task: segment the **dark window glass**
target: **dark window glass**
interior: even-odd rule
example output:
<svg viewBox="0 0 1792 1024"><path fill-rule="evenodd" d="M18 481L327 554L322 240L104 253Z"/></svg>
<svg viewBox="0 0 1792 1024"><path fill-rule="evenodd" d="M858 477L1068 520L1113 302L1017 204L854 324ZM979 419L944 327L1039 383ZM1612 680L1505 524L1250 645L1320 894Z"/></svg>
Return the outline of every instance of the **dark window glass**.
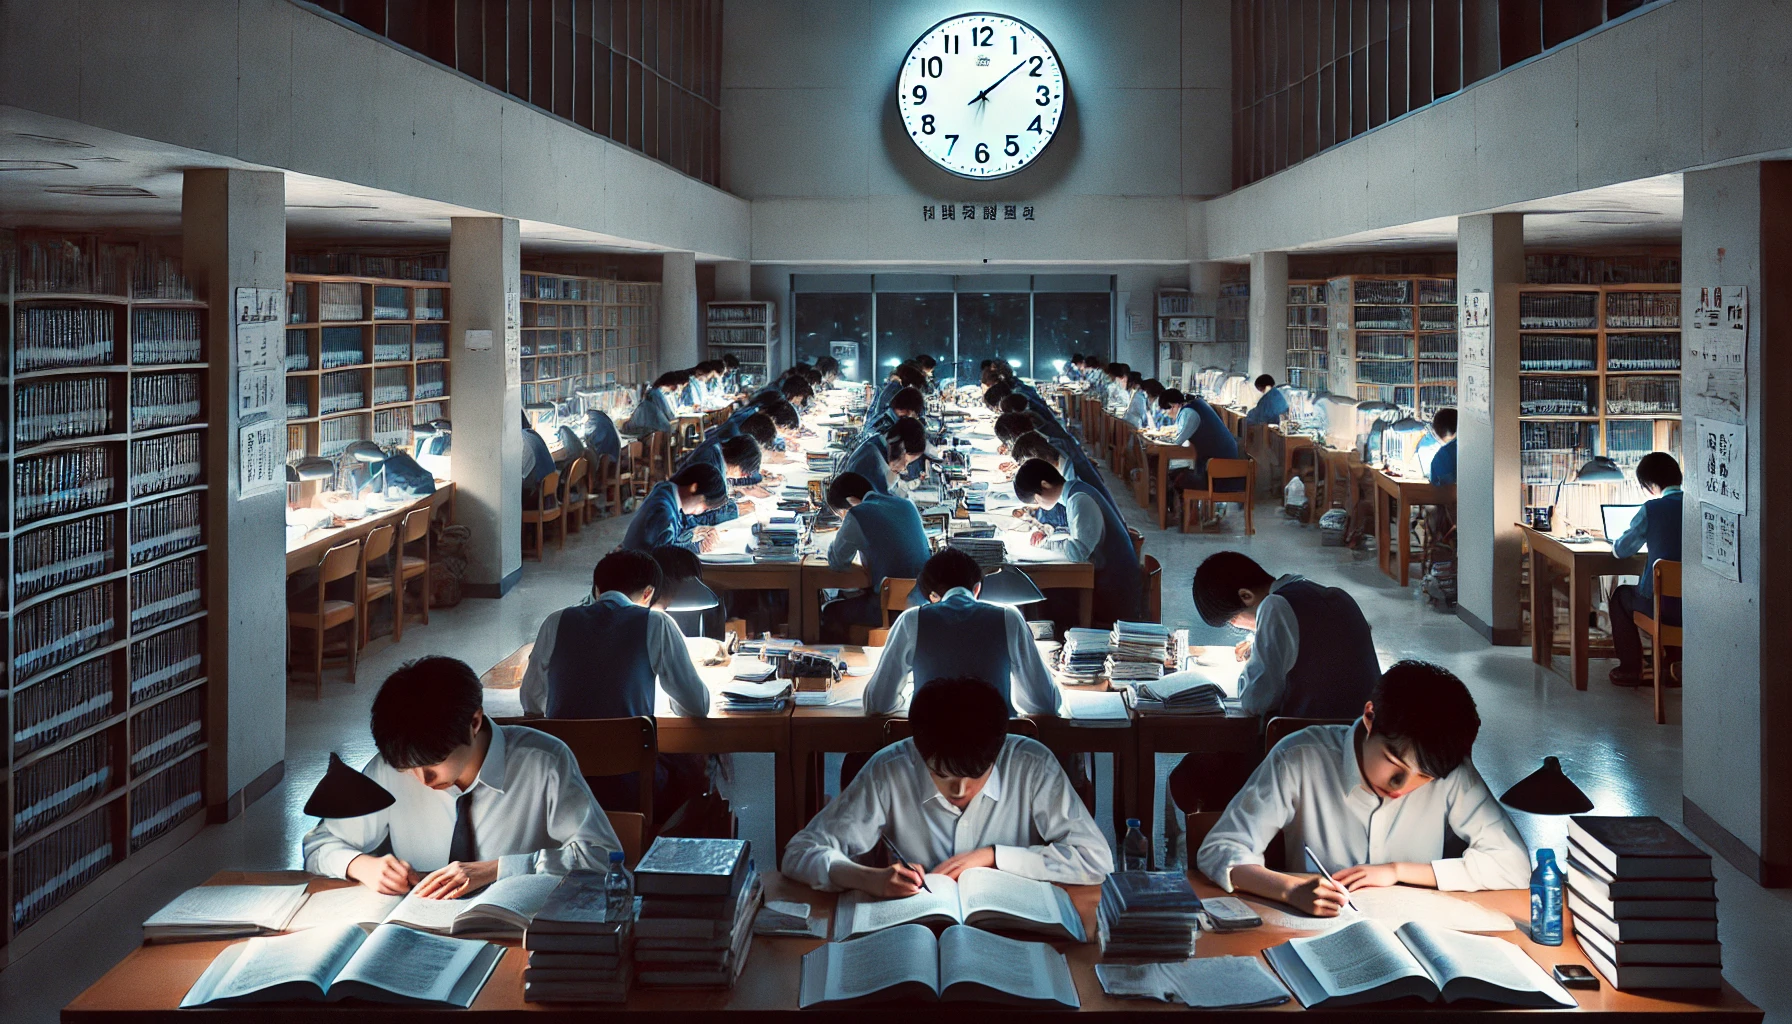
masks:
<svg viewBox="0 0 1792 1024"><path fill-rule="evenodd" d="M843 379L865 381L864 364L870 357L872 295L868 292L854 293L797 293L794 297L794 348L796 361L813 363L823 356L832 355L841 362ZM839 350L835 346L851 345L849 349Z"/></svg>
<svg viewBox="0 0 1792 1024"><path fill-rule="evenodd" d="M958 351L956 371L957 379L962 385L979 381L979 366L983 360L994 358L1007 362L1016 373L1027 373L1029 360L1029 296L1024 293L960 293L958 297Z"/></svg>
<svg viewBox="0 0 1792 1024"><path fill-rule="evenodd" d="M1105 360L1111 358L1113 333L1110 295L1106 293L1036 293L1034 297L1034 360L1032 376L1041 378L1055 375L1073 353L1098 354Z"/></svg>
<svg viewBox="0 0 1792 1024"><path fill-rule="evenodd" d="M942 361L949 361L953 348L953 294L942 293L880 293L876 295L877 311L876 373L868 374L868 379L881 380L896 366L918 354L927 353Z"/></svg>

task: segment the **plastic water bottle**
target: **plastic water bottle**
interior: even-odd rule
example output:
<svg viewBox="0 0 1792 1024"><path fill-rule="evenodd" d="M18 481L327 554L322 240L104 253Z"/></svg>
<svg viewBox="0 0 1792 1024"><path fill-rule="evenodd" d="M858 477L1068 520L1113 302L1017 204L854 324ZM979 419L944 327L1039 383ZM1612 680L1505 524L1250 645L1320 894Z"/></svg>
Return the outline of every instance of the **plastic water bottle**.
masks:
<svg viewBox="0 0 1792 1024"><path fill-rule="evenodd" d="M610 855L609 868L605 879L606 919L616 921L632 919L634 910L634 898L632 878L624 866L624 854L620 851L613 851Z"/></svg>
<svg viewBox="0 0 1792 1024"><path fill-rule="evenodd" d="M1121 867L1123 871L1146 871L1148 865L1150 848L1148 840L1140 827L1140 819L1130 817L1126 822L1127 828L1122 845Z"/></svg>
<svg viewBox="0 0 1792 1024"><path fill-rule="evenodd" d="M1531 908L1531 931L1533 941L1541 945L1558 946L1563 943L1563 875L1555 859L1553 850L1545 848L1538 851L1536 864L1530 880Z"/></svg>

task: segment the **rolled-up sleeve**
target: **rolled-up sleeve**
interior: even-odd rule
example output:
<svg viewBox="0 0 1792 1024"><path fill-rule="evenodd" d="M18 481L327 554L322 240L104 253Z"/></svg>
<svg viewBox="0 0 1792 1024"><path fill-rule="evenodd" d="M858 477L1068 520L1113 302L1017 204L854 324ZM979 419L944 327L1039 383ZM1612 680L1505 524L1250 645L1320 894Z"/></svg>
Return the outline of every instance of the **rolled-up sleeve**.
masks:
<svg viewBox="0 0 1792 1024"><path fill-rule="evenodd" d="M1465 761L1448 779L1455 791L1449 800L1448 827L1469 845L1462 857L1434 860L1432 866L1439 890L1460 891L1524 888L1527 884L1531 865L1528 848L1505 812L1471 763Z"/></svg>
<svg viewBox="0 0 1792 1024"><path fill-rule="evenodd" d="M882 765L873 762L788 843L781 865L783 875L824 891L841 891L831 880L830 873L836 864L850 864L874 846L889 817L885 801L888 784L880 778Z"/></svg>
<svg viewBox="0 0 1792 1024"><path fill-rule="evenodd" d="M1265 865L1264 852L1271 840L1294 818L1296 793L1293 777L1283 757L1274 751L1258 766L1203 842L1197 854L1197 866L1212 882L1228 892L1233 891L1230 873L1234 867L1242 865Z"/></svg>

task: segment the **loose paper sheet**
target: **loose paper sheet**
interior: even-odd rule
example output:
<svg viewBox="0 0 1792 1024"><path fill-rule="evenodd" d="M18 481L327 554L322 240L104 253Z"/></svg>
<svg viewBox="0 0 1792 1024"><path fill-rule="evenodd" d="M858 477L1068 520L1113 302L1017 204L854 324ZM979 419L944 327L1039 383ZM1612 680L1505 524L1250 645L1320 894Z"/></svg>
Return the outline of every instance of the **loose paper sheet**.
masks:
<svg viewBox="0 0 1792 1024"><path fill-rule="evenodd" d="M240 428L238 456L239 474L238 500L281 489L285 483L283 464L286 453L283 422L264 420Z"/></svg>
<svg viewBox="0 0 1792 1024"><path fill-rule="evenodd" d="M1683 373L1688 396L1695 400L1687 409L1738 423L1746 422L1747 404L1746 353L1750 311L1747 287L1739 286L1708 286L1699 288L1697 307L1687 321L1689 329L1684 336Z"/></svg>
<svg viewBox="0 0 1792 1024"><path fill-rule="evenodd" d="M1701 559L1705 567L1733 581L1740 581L1740 514L1715 507L1710 504L1701 504Z"/></svg>

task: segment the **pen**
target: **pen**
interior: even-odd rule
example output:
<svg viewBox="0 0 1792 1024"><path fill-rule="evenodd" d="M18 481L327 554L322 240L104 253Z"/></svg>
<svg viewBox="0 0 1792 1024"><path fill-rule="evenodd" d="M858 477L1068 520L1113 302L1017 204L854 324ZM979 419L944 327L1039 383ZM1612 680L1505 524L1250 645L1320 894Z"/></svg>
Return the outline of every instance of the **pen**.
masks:
<svg viewBox="0 0 1792 1024"><path fill-rule="evenodd" d="M1317 857L1309 846L1303 846L1306 856L1318 869L1320 873L1327 881L1331 882L1347 894L1346 905L1350 910L1358 910L1348 896L1348 890L1334 878L1324 865Z"/></svg>
<svg viewBox="0 0 1792 1024"><path fill-rule="evenodd" d="M900 853L888 836L880 831L879 838L884 845L890 858L902 867L912 870L921 878L921 888L929 893L933 892L925 880L925 874L916 866L909 863Z"/></svg>

